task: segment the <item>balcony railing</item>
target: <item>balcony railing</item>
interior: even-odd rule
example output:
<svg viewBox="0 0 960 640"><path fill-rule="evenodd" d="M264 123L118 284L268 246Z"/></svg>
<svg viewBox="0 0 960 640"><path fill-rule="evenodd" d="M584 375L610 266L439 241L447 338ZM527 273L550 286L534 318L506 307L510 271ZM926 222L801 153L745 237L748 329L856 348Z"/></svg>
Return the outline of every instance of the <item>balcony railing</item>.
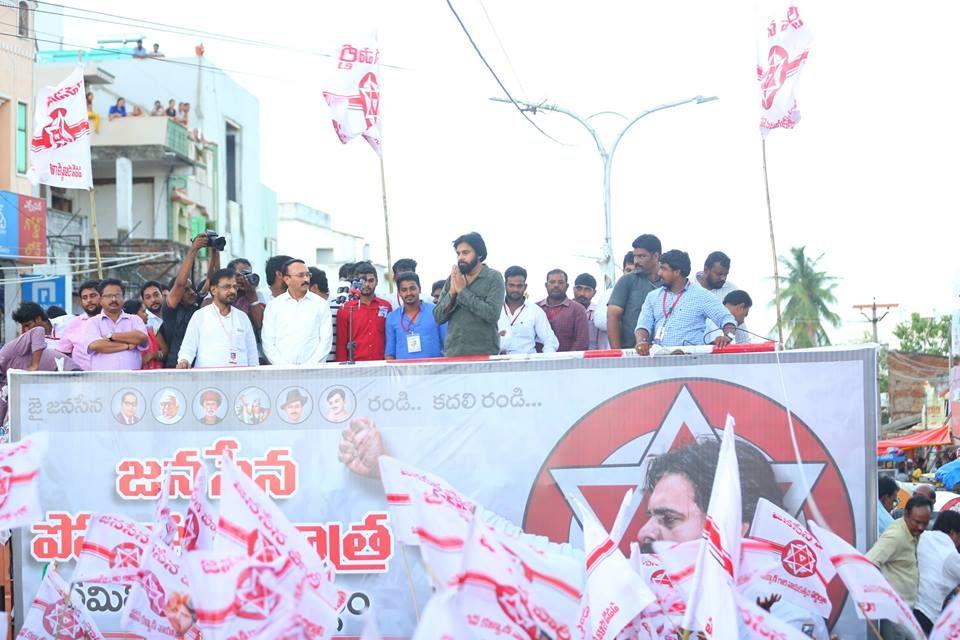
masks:
<svg viewBox="0 0 960 640"><path fill-rule="evenodd" d="M176 154L181 160L193 162L195 155L192 151L189 132L184 126L167 117L159 116L130 116L111 120L101 120L100 131L92 137L91 144L94 149L109 147L161 147Z"/></svg>

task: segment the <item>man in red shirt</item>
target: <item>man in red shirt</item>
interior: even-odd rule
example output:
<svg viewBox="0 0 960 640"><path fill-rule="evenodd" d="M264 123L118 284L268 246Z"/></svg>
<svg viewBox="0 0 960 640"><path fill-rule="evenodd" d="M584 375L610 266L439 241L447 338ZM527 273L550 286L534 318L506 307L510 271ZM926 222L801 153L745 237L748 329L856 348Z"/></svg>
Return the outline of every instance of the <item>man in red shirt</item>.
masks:
<svg viewBox="0 0 960 640"><path fill-rule="evenodd" d="M386 334L385 329L387 315L392 311L391 303L375 295L378 278L376 270L368 261L355 265L354 278L361 280L360 297L346 302L337 312L336 351L336 361L349 361L348 335L354 343L354 361L384 360ZM352 334L350 330L352 308Z"/></svg>
<svg viewBox="0 0 960 640"><path fill-rule="evenodd" d="M548 272L545 286L548 295L546 299L537 303L544 311L551 326L559 342L558 352L579 351L586 351L589 347L589 339L588 320L585 308L580 304L567 298L568 282L567 274L562 269L555 269Z"/></svg>

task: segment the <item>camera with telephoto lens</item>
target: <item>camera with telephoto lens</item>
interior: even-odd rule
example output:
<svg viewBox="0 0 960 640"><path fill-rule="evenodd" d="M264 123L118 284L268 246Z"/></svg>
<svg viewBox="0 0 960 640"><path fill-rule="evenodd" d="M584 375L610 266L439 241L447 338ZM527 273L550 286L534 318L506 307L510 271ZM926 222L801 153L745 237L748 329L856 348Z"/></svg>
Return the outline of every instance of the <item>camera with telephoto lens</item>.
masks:
<svg viewBox="0 0 960 640"><path fill-rule="evenodd" d="M237 273L237 277L243 280L247 283L254 288L258 287L260 282L260 278L258 274L251 271L241 271Z"/></svg>
<svg viewBox="0 0 960 640"><path fill-rule="evenodd" d="M208 230L204 232L208 240L208 246L218 251L224 251L226 243L226 238L218 235L215 231Z"/></svg>

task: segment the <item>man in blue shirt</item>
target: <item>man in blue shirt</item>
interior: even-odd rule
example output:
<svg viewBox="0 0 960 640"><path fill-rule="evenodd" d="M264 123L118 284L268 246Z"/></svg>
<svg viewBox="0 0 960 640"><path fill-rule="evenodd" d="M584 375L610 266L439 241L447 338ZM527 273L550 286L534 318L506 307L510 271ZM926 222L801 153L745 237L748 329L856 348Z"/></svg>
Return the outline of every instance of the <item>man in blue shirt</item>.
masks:
<svg viewBox="0 0 960 640"><path fill-rule="evenodd" d="M664 286L650 292L644 301L636 327L636 350L641 355L649 355L651 343L672 347L704 344L705 324L708 318L724 330L711 342L718 347L726 346L735 340L736 320L727 308L713 295L701 287L691 284L688 278L692 269L688 253L678 250L672 250L661 254L659 265L659 276Z"/></svg>
<svg viewBox="0 0 960 640"><path fill-rule="evenodd" d="M446 338L446 323L438 326L433 316L434 304L420 300L420 279L414 272L405 272L396 276L396 282L403 305L389 313L386 319L386 339L385 360L443 357L443 344Z"/></svg>

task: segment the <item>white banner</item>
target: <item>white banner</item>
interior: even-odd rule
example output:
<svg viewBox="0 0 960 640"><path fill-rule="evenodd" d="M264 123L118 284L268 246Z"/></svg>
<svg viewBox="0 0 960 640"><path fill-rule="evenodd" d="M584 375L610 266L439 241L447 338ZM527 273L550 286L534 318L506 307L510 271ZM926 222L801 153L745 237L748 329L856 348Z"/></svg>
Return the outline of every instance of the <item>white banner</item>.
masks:
<svg viewBox="0 0 960 640"><path fill-rule="evenodd" d="M380 51L375 39L371 42L356 42L345 44L340 49L335 68L329 80L329 88L322 93L333 115L333 126L341 142L345 144L360 134L377 153L381 155L380 96Z"/></svg>
<svg viewBox="0 0 960 640"><path fill-rule="evenodd" d="M796 5L791 2L787 3L777 2L777 6L782 8L782 12L771 17L767 26L765 46L759 54L757 70L761 93L761 112L760 127L762 136L766 137L770 130L777 128L791 129L795 127L800 119L795 92L801 70L808 56L812 37L809 27L804 22Z"/></svg>
<svg viewBox="0 0 960 640"><path fill-rule="evenodd" d="M703 525L671 529L647 512L651 498L685 513L705 513L707 505L670 505L677 493L646 486L651 460L668 463L666 452L694 456L696 440L719 440L727 413L736 418L738 438L762 453L767 481L784 511L803 522L810 508L794 458L784 406L790 407L808 485L831 529L864 551L874 535L876 406L875 351L868 347L738 355L601 358L558 357L533 360L455 363L330 365L308 370L261 368L249 370L57 373L10 372L13 437L52 431L42 473L40 500L45 518L15 535L19 611L37 589L43 564L56 560L66 563L77 557L91 512L113 512L141 523L152 521L165 467L170 475L170 507L179 523L206 468L205 493L216 510L227 486L218 460L227 451L302 532L310 548L327 557L337 572L336 584L348 593L339 633L354 637L362 632L364 611L373 606L381 628L396 638L410 638L414 628L413 602L388 501L380 479L359 476L338 459L342 431L355 420L370 421L391 457L445 479L466 497L536 534L583 548L583 535L567 496L581 500L609 531L627 491L634 488L620 550L628 554L631 541L646 548L651 542L699 539ZM104 633L118 630L124 587L91 592L97 585L77 585ZM830 623L840 635L862 632L838 578L830 583ZM406 548L419 603L422 607L431 593L418 548ZM137 398L134 425L119 422L121 397L131 393ZM281 406L292 389L307 399L300 414L288 414ZM206 414L200 400L212 392L222 399L213 418ZM259 402L259 424L244 423L245 403ZM160 402L172 395L178 401L176 419L162 413ZM329 398L338 408L343 397L348 416L330 410ZM683 482L704 483L692 469ZM755 490L744 486L745 512ZM782 395L781 374L789 396Z"/></svg>
<svg viewBox="0 0 960 640"><path fill-rule="evenodd" d="M62 188L92 189L92 178L90 144L91 129L88 119L82 66L78 66L60 85L43 87L36 95L30 162L28 177L32 183L46 184Z"/></svg>

